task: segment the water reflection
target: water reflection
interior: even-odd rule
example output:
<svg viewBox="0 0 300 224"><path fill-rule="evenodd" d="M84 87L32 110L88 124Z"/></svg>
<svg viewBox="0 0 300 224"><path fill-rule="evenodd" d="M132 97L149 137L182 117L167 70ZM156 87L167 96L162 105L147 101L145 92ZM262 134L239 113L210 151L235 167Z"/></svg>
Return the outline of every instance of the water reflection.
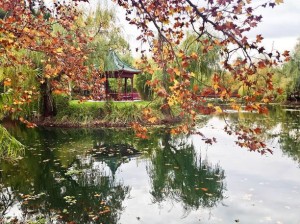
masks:
<svg viewBox="0 0 300 224"><path fill-rule="evenodd" d="M235 159L235 154L228 156L224 151L212 150L208 153L201 152L202 143L195 144L189 136L172 136L163 130L153 130L148 139L138 139L128 130L91 130L27 129L20 126L10 125L7 129L28 147L23 159L14 163L0 161L0 217L16 216L20 222L36 219L40 216L47 219L48 223L65 223L69 222L84 223L132 223L132 219L128 222L128 213L136 222L141 221L152 224L151 220L137 219L132 209L137 202L149 199L151 205L142 203L145 208L139 208L145 217L149 209L155 210L159 207L166 210L174 215L179 210L170 211L162 206L170 203L184 209L185 217L193 216L198 211L217 210L219 215L226 219L225 223L234 222L233 215L222 215L228 212L222 208L224 203L231 205L231 209L240 209L236 194L239 190L240 178L244 181L244 175L250 178L258 174L262 175L269 169L264 166L263 172L254 166L253 170L241 166L232 168L233 164L241 164ZM249 127L258 126L262 129L261 134L264 140L278 143L283 153L300 163L299 135L300 113L289 108L272 107L268 117L259 116L251 113L229 114L225 117L229 122ZM298 190L296 181L292 182L288 179L279 183L289 183L279 192L289 196L284 190L289 184L296 195ZM264 159L259 157L252 160L248 155L240 158L249 164L253 164ZM267 186L267 191L260 183L257 189L272 194L272 189ZM256 179L269 180L278 178L277 172L275 177L260 176ZM159 218L166 216L156 217L156 223L162 223L166 221ZM225 192L236 196L229 198L224 196ZM273 164L278 164L281 160L277 158ZM213 135L219 134L218 130L214 130ZM245 194L245 189L238 193ZM271 199L269 204L276 204ZM236 153L232 147L230 152ZM246 189L251 187L245 183ZM227 190L228 186L235 190ZM191 218L187 222L194 223ZM266 160L262 165L272 160ZM287 199L282 199L278 196L285 203ZM236 178L235 182L229 182ZM141 183L147 185L141 187ZM294 206L297 209L295 201Z"/></svg>
<svg viewBox="0 0 300 224"><path fill-rule="evenodd" d="M151 163L148 168L148 172L151 180L152 189L151 193L153 197L153 202L158 203L170 199L175 203L182 203L184 208L187 212L193 209L198 209L201 207L211 207L215 206L217 202L223 199L225 173L223 169L218 165L212 166L207 159L202 159L196 152L192 141L190 143L187 137L180 137L174 138L169 134L165 134L161 141L161 145L150 155Z"/></svg>
<svg viewBox="0 0 300 224"><path fill-rule="evenodd" d="M130 191L130 187L124 185L122 181L118 181L114 179L111 171L106 169L107 167L103 161L86 154L86 148L93 144L93 135L85 130L75 131L43 130L44 131L32 130L26 130L27 136L22 131L20 127L16 127L15 132L21 133L20 137L25 141L29 148L24 159L15 164L1 163L1 174L0 178L2 185L0 212L4 215L14 215L18 216L19 220L28 220L41 216L45 218L50 222L54 220L60 220L66 222L75 221L79 223L118 223L119 215L123 209L122 202L126 198Z"/></svg>
<svg viewBox="0 0 300 224"><path fill-rule="evenodd" d="M282 106L278 105L274 105L269 107L269 115L263 115L256 113L247 112L237 113L229 113L219 116L220 121L226 120L227 124L228 122L232 128L232 134L236 131L241 129L241 127L246 129L250 128L252 129L259 128L259 132L254 132L250 137L259 139L265 142L270 141L276 141L280 144L281 148L284 153L300 163L300 107Z"/></svg>
<svg viewBox="0 0 300 224"><path fill-rule="evenodd" d="M281 114L281 132L279 138L279 142L281 146L283 153L287 155L292 158L300 164L300 107L299 110L294 110L294 108L291 108L287 107L285 108L284 109L284 113Z"/></svg>

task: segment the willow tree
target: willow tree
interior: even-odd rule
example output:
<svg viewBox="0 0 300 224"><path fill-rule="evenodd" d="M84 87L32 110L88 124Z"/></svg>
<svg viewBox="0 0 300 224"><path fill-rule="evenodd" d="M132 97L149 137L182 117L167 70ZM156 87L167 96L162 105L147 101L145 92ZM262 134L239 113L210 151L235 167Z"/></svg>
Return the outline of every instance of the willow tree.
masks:
<svg viewBox="0 0 300 224"><path fill-rule="evenodd" d="M283 73L290 78L290 85L288 85L287 91L289 95L293 95L297 93L300 94L300 38L299 38L291 56L291 60L284 65L283 68Z"/></svg>
<svg viewBox="0 0 300 224"><path fill-rule="evenodd" d="M77 23L92 39L86 44L90 50L86 63L87 65L92 66L98 71L98 76L94 76L93 79L92 84L87 87L92 90L93 96L91 96L95 99L104 98L104 93L99 92L105 81L100 74L105 70L105 66L107 59L108 54L110 49L120 52L125 53L127 59L131 58L130 55L128 42L124 39L121 28L117 23L117 17L115 8L108 5L106 1L97 1L96 7L88 10L84 10L84 14L78 18Z"/></svg>
<svg viewBox="0 0 300 224"><path fill-rule="evenodd" d="M194 88L198 87L202 89L210 83L211 77L214 72L218 72L220 69L220 57L219 52L220 48L217 46L215 46L208 52L203 53L203 49L204 49L202 41L197 39L197 36L193 34L187 33L186 37L181 46L181 51L194 57L194 60L192 60L186 69L193 73L191 80L191 84Z"/></svg>

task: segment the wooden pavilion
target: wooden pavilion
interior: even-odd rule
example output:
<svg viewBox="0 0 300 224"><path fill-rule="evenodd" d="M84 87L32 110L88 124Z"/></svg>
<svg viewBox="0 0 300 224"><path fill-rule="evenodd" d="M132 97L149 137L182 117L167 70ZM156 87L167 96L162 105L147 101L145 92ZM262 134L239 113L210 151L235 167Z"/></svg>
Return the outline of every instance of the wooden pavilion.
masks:
<svg viewBox="0 0 300 224"><path fill-rule="evenodd" d="M141 73L141 70L136 69L132 67L120 59L114 51L110 50L104 66L104 74L101 75L106 78L105 79L105 95L106 99L121 100L134 100L138 95L139 94L133 92L133 86L134 82L133 79L135 74L137 74ZM113 78L118 79L119 84L123 85L124 82L124 91L120 91L121 87L120 88L119 87L117 92L111 92L109 86L109 78ZM127 91L127 82L129 78L131 85L131 91Z"/></svg>

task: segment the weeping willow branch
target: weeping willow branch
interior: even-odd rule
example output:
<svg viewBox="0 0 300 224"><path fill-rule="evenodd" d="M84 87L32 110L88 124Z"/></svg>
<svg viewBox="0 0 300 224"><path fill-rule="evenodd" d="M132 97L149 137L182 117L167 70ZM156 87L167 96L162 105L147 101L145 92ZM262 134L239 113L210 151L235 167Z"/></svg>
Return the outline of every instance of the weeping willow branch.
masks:
<svg viewBox="0 0 300 224"><path fill-rule="evenodd" d="M10 134L4 127L0 125L0 158L6 157L7 158L11 158L13 159L20 155L24 152L24 146L17 140L12 136Z"/></svg>

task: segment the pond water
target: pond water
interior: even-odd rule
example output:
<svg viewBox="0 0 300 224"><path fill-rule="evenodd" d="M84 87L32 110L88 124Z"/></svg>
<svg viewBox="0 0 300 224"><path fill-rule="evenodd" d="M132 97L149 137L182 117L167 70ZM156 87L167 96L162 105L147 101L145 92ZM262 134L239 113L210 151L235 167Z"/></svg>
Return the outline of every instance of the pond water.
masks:
<svg viewBox="0 0 300 224"><path fill-rule="evenodd" d="M212 145L206 144L200 135L180 136L172 136L164 130L152 130L147 140L135 138L133 133L128 130L47 129L28 129L13 125L6 126L9 131L27 146L23 158L15 163L0 161L0 222L5 223L13 219L26 223L30 220L39 220L39 223L101 223L109 224L120 223L125 224L144 223L155 224L168 222L169 224L182 223L190 224L199 223L244 223L275 223L300 224L300 111L294 108L282 107L272 107L268 117L247 113L232 113L225 117L215 116L204 117L199 123L198 130L210 137L216 137L217 142ZM261 136L273 152L262 155L237 146L235 142L237 136L225 134L223 130L225 123L224 118L228 123L261 128Z"/></svg>

